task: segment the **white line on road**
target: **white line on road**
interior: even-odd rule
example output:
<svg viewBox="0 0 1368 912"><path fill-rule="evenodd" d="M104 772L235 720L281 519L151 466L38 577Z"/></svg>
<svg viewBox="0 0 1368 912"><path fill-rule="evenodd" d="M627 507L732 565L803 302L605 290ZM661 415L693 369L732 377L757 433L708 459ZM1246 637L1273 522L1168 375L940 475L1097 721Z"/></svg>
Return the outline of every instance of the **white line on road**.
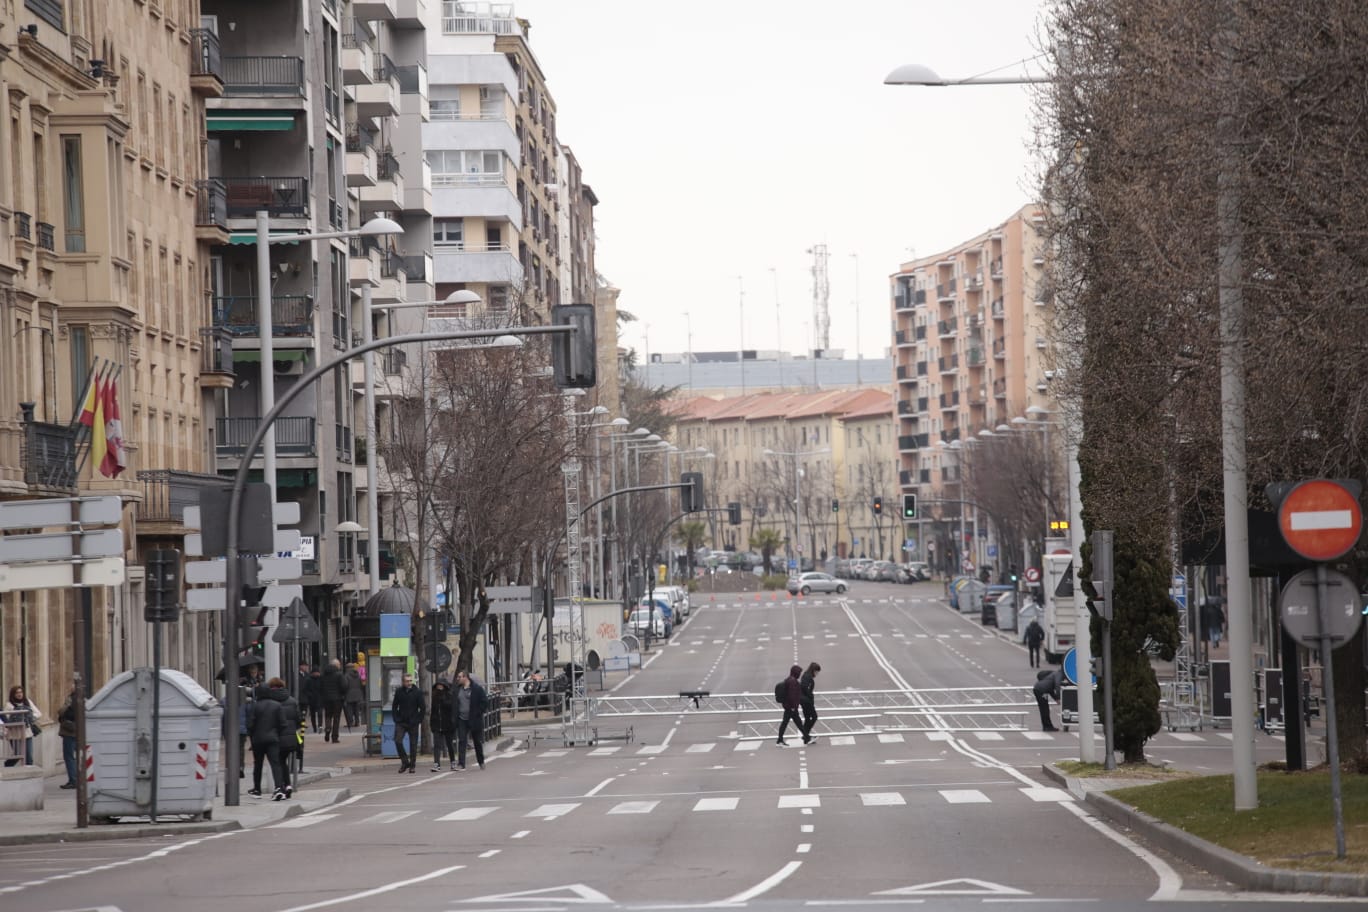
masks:
<svg viewBox="0 0 1368 912"><path fill-rule="evenodd" d="M497 810L497 807L464 807L438 818L437 822L462 821L472 821L477 820Z"/></svg>
<svg viewBox="0 0 1368 912"><path fill-rule="evenodd" d="M339 815L333 814L321 814L323 815L305 816L300 816L288 819L276 824L270 826L267 828L303 828L332 819Z"/></svg>
<svg viewBox="0 0 1368 912"><path fill-rule="evenodd" d="M465 865L456 865L434 871L421 876L387 884L364 891L300 906L290 907L279 912L306 912L312 910L354 901L389 892L439 877L463 869Z"/></svg>
<svg viewBox="0 0 1368 912"><path fill-rule="evenodd" d="M718 904L725 904L744 903L767 892L784 881L801 866L802 862L798 861L791 861L774 874L754 886L723 901Z"/></svg>
<svg viewBox="0 0 1368 912"><path fill-rule="evenodd" d="M954 804L981 803L989 803L990 799L980 791L975 789L952 789L948 790L939 790L939 794L949 803Z"/></svg>
<svg viewBox="0 0 1368 912"><path fill-rule="evenodd" d="M810 853L811 849L811 843L801 843L796 848L796 854L803 854Z"/></svg>
<svg viewBox="0 0 1368 912"><path fill-rule="evenodd" d="M1175 900L1182 886L1182 879L1173 868L1165 862L1122 834L1115 831L1074 803L1070 802L1058 805L1078 817L1085 824L1129 851L1150 866L1159 879L1159 885L1155 892L1149 897L1149 901L1170 901Z"/></svg>
<svg viewBox="0 0 1368 912"><path fill-rule="evenodd" d="M512 839L520 839L524 838L529 835L531 831L526 830L516 832L509 837Z"/></svg>
<svg viewBox="0 0 1368 912"><path fill-rule="evenodd" d="M478 856L480 859L484 859L492 857L500 853L502 851L499 849L491 849L482 853Z"/></svg>
<svg viewBox="0 0 1368 912"><path fill-rule="evenodd" d="M604 780L585 794L584 797L593 797L600 791L608 785L612 783L616 777L611 777Z"/></svg>
<svg viewBox="0 0 1368 912"><path fill-rule="evenodd" d="M626 801L619 804L610 809L607 813L611 815L634 814L647 814L654 810L655 807L659 805L660 801Z"/></svg>

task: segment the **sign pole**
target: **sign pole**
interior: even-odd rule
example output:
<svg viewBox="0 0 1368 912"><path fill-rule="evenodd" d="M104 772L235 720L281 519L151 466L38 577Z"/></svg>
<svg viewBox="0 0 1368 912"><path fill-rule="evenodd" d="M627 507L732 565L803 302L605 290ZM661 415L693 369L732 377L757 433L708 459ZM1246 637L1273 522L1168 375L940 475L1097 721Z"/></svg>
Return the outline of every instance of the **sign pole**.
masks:
<svg viewBox="0 0 1368 912"><path fill-rule="evenodd" d="M1327 758L1330 768L1331 790L1336 846L1336 857L1343 860L1346 856L1341 784L1337 738L1336 710L1334 696L1331 631L1328 615L1329 607L1328 589L1329 583L1325 563L1316 563L1317 615L1322 663L1322 673L1326 720Z"/></svg>

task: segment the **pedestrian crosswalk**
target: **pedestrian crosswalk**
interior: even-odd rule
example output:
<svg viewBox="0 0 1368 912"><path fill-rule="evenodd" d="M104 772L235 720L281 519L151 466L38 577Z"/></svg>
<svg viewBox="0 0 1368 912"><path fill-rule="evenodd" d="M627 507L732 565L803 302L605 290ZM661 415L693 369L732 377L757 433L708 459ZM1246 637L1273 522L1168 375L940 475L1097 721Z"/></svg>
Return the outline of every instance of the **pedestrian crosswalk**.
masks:
<svg viewBox="0 0 1368 912"><path fill-rule="evenodd" d="M1036 804L1070 802L1076 800L1066 790L1047 787L1022 787L1014 784L996 783L978 788L921 789L914 792L894 791L851 792L841 788L824 794L815 791L780 794L691 796L674 794L660 799L599 797L593 799L537 804L531 801L507 805L467 806L430 816L417 809L385 811L350 818L338 813L307 814L281 821L271 828L302 829L329 822L373 828L399 823L437 822L441 823L504 822L517 827L530 820L554 821L562 818L592 815L617 816L642 816L661 811L705 814L773 810L798 810L804 813L824 807L849 808L854 801L867 808L903 809L930 804L975 805L1026 800Z"/></svg>

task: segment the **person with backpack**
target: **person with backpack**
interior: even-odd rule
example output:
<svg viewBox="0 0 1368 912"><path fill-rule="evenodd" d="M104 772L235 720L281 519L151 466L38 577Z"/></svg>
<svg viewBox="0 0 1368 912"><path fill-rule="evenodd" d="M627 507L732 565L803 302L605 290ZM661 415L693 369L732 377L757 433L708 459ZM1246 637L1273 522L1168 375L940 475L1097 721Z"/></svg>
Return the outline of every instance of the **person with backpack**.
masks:
<svg viewBox="0 0 1368 912"><path fill-rule="evenodd" d="M815 678L821 669L821 665L813 660L800 678L800 684L801 696L800 703L803 719L801 727L804 744L809 744L814 740L811 732L818 717L815 707Z"/></svg>
<svg viewBox="0 0 1368 912"><path fill-rule="evenodd" d="M1041 645L1045 637L1045 631L1037 619L1033 618L1025 630L1024 636L1029 655L1029 667L1040 668L1040 657Z"/></svg>
<svg viewBox="0 0 1368 912"><path fill-rule="evenodd" d="M1038 671L1037 679L1033 687L1033 692L1038 704L1043 731L1051 732L1057 730L1051 719L1049 704L1049 698L1053 697L1058 701L1061 697L1061 691L1064 675L1061 669Z"/></svg>
<svg viewBox="0 0 1368 912"><path fill-rule="evenodd" d="M797 730L802 731L803 724L799 716L802 693L800 679L803 670L800 665L793 664L787 677L776 686L775 698L784 707L784 714L779 729L776 744L780 746L786 745L784 735L791 720Z"/></svg>

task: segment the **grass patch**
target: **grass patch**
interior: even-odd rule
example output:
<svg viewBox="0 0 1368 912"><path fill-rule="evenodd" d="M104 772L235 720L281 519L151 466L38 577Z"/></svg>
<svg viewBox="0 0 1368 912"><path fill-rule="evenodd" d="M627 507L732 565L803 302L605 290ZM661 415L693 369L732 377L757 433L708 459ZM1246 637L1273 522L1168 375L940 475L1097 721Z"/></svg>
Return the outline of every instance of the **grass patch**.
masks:
<svg viewBox="0 0 1368 912"><path fill-rule="evenodd" d="M1191 778L1111 791L1110 795L1160 820L1213 843L1275 867L1327 872L1368 874L1368 777L1346 773L1341 778L1347 857L1341 861L1335 857L1334 825L1328 769L1294 772L1262 770L1257 773L1259 808L1238 812L1233 809L1234 791L1232 775Z"/></svg>
<svg viewBox="0 0 1368 912"><path fill-rule="evenodd" d="M1066 775L1077 778L1097 778L1151 781L1156 782L1184 778L1191 778L1197 776L1194 772L1155 765L1148 763L1120 764L1113 770L1106 770L1102 763L1086 763L1074 760L1055 762L1055 768Z"/></svg>

